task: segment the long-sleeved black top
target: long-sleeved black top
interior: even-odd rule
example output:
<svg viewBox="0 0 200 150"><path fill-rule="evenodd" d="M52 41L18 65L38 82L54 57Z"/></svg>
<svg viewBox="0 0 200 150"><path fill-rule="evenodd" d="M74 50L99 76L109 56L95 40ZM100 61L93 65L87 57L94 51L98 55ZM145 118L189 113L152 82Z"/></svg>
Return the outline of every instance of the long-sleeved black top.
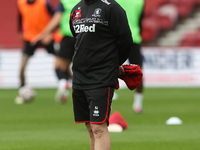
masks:
<svg viewBox="0 0 200 150"><path fill-rule="evenodd" d="M73 88L80 89L92 89L102 87L115 87L117 82L119 64L120 66L128 57L133 42L125 11L123 9L118 3L113 0L82 0L72 9L70 23L71 30L73 34L76 39L75 48L75 53L73 59Z"/></svg>

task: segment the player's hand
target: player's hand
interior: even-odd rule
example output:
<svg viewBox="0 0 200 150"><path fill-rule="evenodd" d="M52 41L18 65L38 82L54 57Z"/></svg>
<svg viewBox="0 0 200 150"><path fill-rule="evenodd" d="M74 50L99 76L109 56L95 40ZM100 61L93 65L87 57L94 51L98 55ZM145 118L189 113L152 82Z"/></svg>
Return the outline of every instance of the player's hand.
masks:
<svg viewBox="0 0 200 150"><path fill-rule="evenodd" d="M43 38L43 34L38 34L36 37L35 36L31 42L31 45L34 45L41 41L44 37Z"/></svg>
<svg viewBox="0 0 200 150"><path fill-rule="evenodd" d="M118 76L121 76L125 74L125 71L123 67L121 66L119 66L119 69Z"/></svg>
<svg viewBox="0 0 200 150"><path fill-rule="evenodd" d="M46 45L50 44L51 40L52 42L53 36L52 34L49 34L40 40L43 45Z"/></svg>

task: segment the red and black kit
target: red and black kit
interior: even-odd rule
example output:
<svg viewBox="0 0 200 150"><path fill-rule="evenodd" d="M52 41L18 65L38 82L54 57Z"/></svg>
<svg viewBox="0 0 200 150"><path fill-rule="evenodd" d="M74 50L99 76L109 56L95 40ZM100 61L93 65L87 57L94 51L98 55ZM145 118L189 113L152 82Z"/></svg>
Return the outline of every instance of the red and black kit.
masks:
<svg viewBox="0 0 200 150"><path fill-rule="evenodd" d="M70 27L73 34L76 40L75 47L75 52L73 58L73 64L72 68L73 72L73 95L76 95L74 91L82 90L81 94L85 94L89 91L95 89L99 89L103 88L105 90L99 90L99 92L105 91L105 93L100 93L98 94L106 95L105 100L99 99L101 101L108 102L105 108L110 107L108 99L111 101L113 93L117 83L118 73L119 66L128 58L131 47L133 44L131 33L128 23L125 11L116 1L112 0L81 0L72 10L71 14L70 23ZM90 111L90 114L93 115L94 113L95 107L99 109L102 107L92 103L94 102L87 98L91 96L84 95L85 99L87 99ZM104 113L99 112L99 116L104 115L104 116L98 118L107 118L109 114L109 108L104 110ZM100 119L100 120L93 118L91 122L100 122L105 119ZM108 94L112 96L108 98ZM113 90L108 90L109 87ZM80 120L75 120L78 122ZM92 105L94 108L91 108Z"/></svg>

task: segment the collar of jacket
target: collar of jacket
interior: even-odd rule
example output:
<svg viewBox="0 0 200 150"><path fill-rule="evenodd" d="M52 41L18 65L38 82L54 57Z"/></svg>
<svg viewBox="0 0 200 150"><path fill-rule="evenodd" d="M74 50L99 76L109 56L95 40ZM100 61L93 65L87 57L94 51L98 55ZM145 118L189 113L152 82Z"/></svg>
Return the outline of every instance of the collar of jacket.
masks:
<svg viewBox="0 0 200 150"><path fill-rule="evenodd" d="M85 4L89 5L99 0L83 0Z"/></svg>

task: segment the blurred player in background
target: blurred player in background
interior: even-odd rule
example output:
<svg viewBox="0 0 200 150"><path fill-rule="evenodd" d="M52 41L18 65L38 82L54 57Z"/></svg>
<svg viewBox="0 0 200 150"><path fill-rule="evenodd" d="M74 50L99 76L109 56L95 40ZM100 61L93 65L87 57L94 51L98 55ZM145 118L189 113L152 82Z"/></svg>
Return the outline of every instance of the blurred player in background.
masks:
<svg viewBox="0 0 200 150"><path fill-rule="evenodd" d="M143 14L144 6L144 0L116 0L125 10L126 12L129 24L131 30L134 43L134 45L132 48L131 53L130 51L129 62L132 64L138 64L142 69L142 62L141 47L142 40L141 35L141 23ZM141 113L142 111L143 93L143 81L140 86L136 88L136 91L134 95L133 107L133 111L136 113Z"/></svg>
<svg viewBox="0 0 200 150"><path fill-rule="evenodd" d="M19 29L19 37L24 43L23 54L21 59L20 76L20 88L24 87L26 84L25 75L25 71L29 58L34 54L35 50L39 47L44 47L48 52L49 53L54 54L54 43L52 39L52 34L48 34L48 36L39 42L34 45L31 44L31 40L44 29L49 22L54 12L48 0L18 0L17 3L19 15L18 22L19 26L18 31Z"/></svg>
<svg viewBox="0 0 200 150"><path fill-rule="evenodd" d="M46 38L47 35L55 30L59 25L59 30L63 37L61 41L60 47L56 59L55 66L57 75L59 78L58 90L56 96L56 100L59 102L64 102L67 100L68 96L68 89L70 84L69 79L73 78L72 77L72 74L70 66L74 52L74 48L75 40L71 33L69 25L70 15L71 9L81 0L60 0L60 2L57 7L56 11L52 19L48 25L46 27L32 42L32 43L36 43L39 41L41 41Z"/></svg>

